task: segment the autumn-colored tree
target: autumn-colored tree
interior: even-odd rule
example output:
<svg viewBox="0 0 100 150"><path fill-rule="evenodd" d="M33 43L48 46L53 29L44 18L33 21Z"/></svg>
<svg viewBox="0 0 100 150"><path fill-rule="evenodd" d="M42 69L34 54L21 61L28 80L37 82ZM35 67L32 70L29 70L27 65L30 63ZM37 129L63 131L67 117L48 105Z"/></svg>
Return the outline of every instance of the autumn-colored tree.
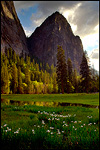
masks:
<svg viewBox="0 0 100 150"><path fill-rule="evenodd" d="M1 70L1 93L5 94L9 94L9 76L8 72L7 65L6 66L3 62Z"/></svg>
<svg viewBox="0 0 100 150"><path fill-rule="evenodd" d="M24 93L23 92L22 84L22 80L21 69L19 65L18 70L18 89L17 87L18 91L16 91L20 94Z"/></svg>
<svg viewBox="0 0 100 150"><path fill-rule="evenodd" d="M14 94L17 93L18 81L18 74L16 64L14 63L12 67L12 76L11 85L11 89Z"/></svg>
<svg viewBox="0 0 100 150"><path fill-rule="evenodd" d="M25 71L25 83L27 84L26 93L30 93L31 89L31 84L30 75L30 71L28 67L29 66L26 66Z"/></svg>

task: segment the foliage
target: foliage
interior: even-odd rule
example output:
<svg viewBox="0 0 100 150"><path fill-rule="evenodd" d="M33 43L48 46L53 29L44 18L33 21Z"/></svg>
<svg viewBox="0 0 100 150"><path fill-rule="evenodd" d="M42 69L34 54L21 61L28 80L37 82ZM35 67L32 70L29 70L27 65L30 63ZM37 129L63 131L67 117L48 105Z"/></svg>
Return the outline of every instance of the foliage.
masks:
<svg viewBox="0 0 100 150"><path fill-rule="evenodd" d="M12 93L27 94L31 94L48 93L57 93L57 86L56 77L55 73L56 73L55 69L53 65L52 64L50 68L48 64L46 64L46 70L43 70L45 69L41 67L44 65L36 63L34 59L31 61L30 57L25 54L25 60L22 53L20 57L17 55L16 54L12 48L9 48L5 50L5 53L1 54L1 89L1 93L6 94Z"/></svg>
<svg viewBox="0 0 100 150"><path fill-rule="evenodd" d="M81 72L80 70L81 75L79 75L77 71L72 69L72 63L69 57L66 65L66 63L64 51L61 46L58 46L57 60L57 65L55 68L53 64L50 67L48 64L38 63L36 61L25 54L25 59L23 56L23 52L20 57L18 56L20 55L16 54L12 48L9 48L5 50L5 54L4 52L3 55L1 51L1 93L4 94L11 94L13 93L18 94L16 93L23 94L37 94L44 93L42 94L51 93L65 93L63 92L71 93L76 92L74 93L81 92L88 92L86 91L93 92L99 92L99 76L93 68L90 70L87 64L87 60L84 55L81 65ZM91 70L91 75L90 73Z"/></svg>

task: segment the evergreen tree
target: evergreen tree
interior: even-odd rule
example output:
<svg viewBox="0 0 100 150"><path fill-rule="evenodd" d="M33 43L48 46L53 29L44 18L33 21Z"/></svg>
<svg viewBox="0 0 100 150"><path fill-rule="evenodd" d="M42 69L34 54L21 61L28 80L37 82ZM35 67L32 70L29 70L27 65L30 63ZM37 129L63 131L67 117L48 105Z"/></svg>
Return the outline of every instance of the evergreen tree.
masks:
<svg viewBox="0 0 100 150"><path fill-rule="evenodd" d="M52 64L50 68L50 72L51 76L54 72L56 72L54 65Z"/></svg>
<svg viewBox="0 0 100 150"><path fill-rule="evenodd" d="M13 51L12 59L15 64L16 62L16 54L14 50Z"/></svg>
<svg viewBox="0 0 100 150"><path fill-rule="evenodd" d="M17 93L18 81L18 77L16 64L14 63L12 67L12 76L11 89L14 94Z"/></svg>
<svg viewBox="0 0 100 150"><path fill-rule="evenodd" d="M79 92L78 91L78 84L77 73L76 69L74 69L73 78L73 85L75 89L74 90L75 93Z"/></svg>
<svg viewBox="0 0 100 150"><path fill-rule="evenodd" d="M86 54L87 53L83 52L82 63L81 61L80 68L81 81L82 79L81 83L82 89L83 92L87 92L88 94L89 91L91 78L90 75L90 69L87 61Z"/></svg>
<svg viewBox="0 0 100 150"><path fill-rule="evenodd" d="M48 63L46 63L46 71L49 72L50 72L50 68Z"/></svg>
<svg viewBox="0 0 100 150"><path fill-rule="evenodd" d="M19 65L18 70L18 93L21 94L23 93L22 84L22 80L21 69Z"/></svg>
<svg viewBox="0 0 100 150"><path fill-rule="evenodd" d="M72 63L70 58L68 58L67 63L67 65L68 77L69 82L73 83L72 82L72 78L73 72L72 67Z"/></svg>
<svg viewBox="0 0 100 150"><path fill-rule="evenodd" d="M7 65L3 63L2 65L1 72L1 93L5 94L9 94L9 76L8 72Z"/></svg>
<svg viewBox="0 0 100 150"><path fill-rule="evenodd" d="M57 67L56 65L57 69L56 71L57 75L57 79L58 87L59 92L62 92L64 94L65 91L66 93L67 81L67 67L66 62L65 55L64 51L61 46L58 46L57 51Z"/></svg>
<svg viewBox="0 0 100 150"><path fill-rule="evenodd" d="M30 76L30 72L28 66L25 68L25 82L27 85L26 89L26 93L30 93L31 89L31 83Z"/></svg>

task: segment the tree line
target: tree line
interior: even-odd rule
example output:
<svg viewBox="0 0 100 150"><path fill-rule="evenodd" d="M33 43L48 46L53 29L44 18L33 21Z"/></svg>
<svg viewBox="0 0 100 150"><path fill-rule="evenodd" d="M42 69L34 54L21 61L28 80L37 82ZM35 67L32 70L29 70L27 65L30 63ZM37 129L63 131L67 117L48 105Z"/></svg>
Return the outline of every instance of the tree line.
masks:
<svg viewBox="0 0 100 150"><path fill-rule="evenodd" d="M76 69L73 70L72 63L70 58L69 57L66 64L65 53L61 46L58 46L57 51L57 70L56 68L57 78L58 88L59 92L65 93L76 92L76 93L79 92L87 92L85 93L94 92L98 92L99 90L99 75L97 74L95 69L94 68L90 68L88 61L89 59L87 56L87 55L86 51L83 52L82 61L80 65L80 74L77 73Z"/></svg>
<svg viewBox="0 0 100 150"><path fill-rule="evenodd" d="M61 46L58 46L57 53L57 65L55 68L53 64L49 67L48 63L44 66L42 62L38 63L34 60L36 59L32 59L27 55L26 54L24 58L23 55L19 56L19 55L15 53L15 51L10 48L6 49L4 54L1 51L1 93L4 94L13 94L11 93L18 94L39 94L44 93L42 94L51 93L69 93L76 92L74 93L81 92L98 92L99 90L99 77L97 74L93 73L86 78L82 75L82 70L84 70L85 72L83 65L80 66L81 70L81 74L79 75L76 70L75 68L73 71L72 63L70 58L68 58L67 63L66 65L66 61L65 58L64 51ZM87 81L89 81L89 88L87 85ZM85 89L88 87L88 90ZM85 55L84 56L86 59Z"/></svg>

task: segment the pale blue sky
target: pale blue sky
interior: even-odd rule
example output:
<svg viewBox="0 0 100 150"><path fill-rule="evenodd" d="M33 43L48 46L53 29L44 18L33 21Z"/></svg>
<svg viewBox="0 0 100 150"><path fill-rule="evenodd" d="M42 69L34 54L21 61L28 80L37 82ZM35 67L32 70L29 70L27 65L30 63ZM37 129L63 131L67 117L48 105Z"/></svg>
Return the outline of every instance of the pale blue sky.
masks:
<svg viewBox="0 0 100 150"><path fill-rule="evenodd" d="M90 64L95 66L94 67L98 70L99 70L99 1L14 1L14 3L16 10L18 16L25 32L26 36L30 36L38 26L40 26L43 21L50 15L56 11L58 11L62 14L64 15L64 16L70 24L72 28L74 35L79 35L82 41L84 50L86 50L90 59ZM96 55L93 55L93 53L96 53Z"/></svg>

